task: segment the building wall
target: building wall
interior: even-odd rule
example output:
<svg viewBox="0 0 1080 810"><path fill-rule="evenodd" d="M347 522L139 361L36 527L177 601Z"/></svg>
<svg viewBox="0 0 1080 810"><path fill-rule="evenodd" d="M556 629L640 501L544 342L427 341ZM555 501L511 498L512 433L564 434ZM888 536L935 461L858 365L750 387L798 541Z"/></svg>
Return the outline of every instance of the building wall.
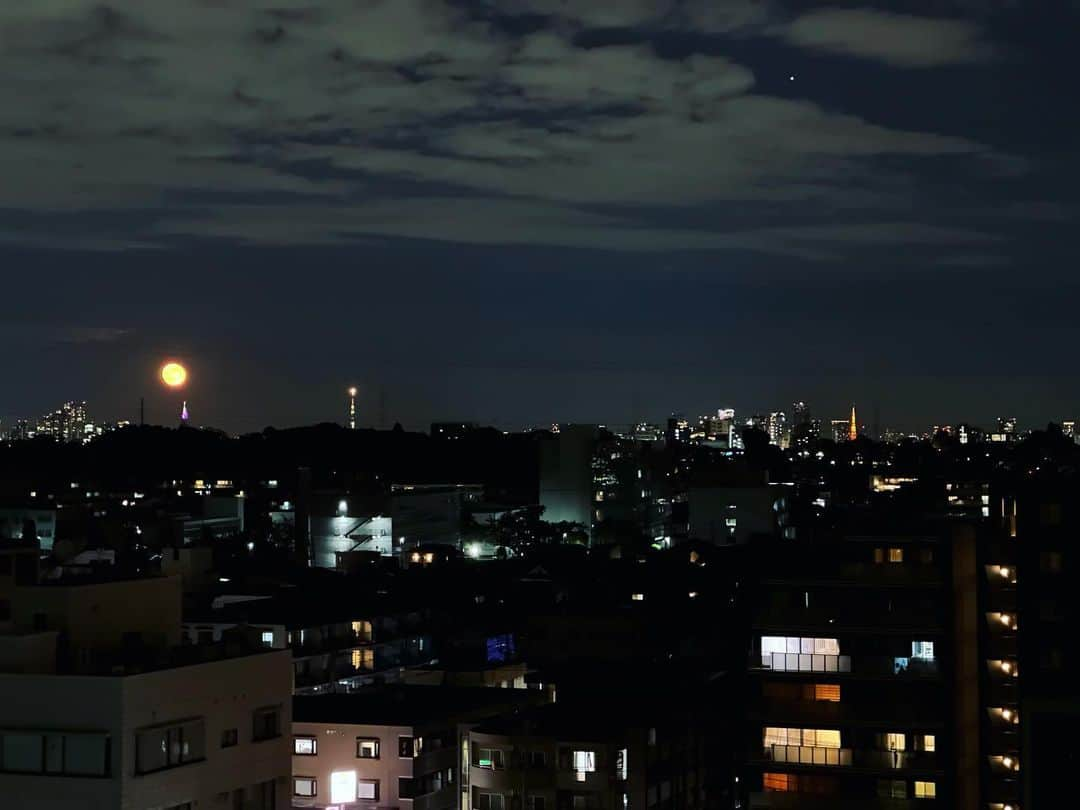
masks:
<svg viewBox="0 0 1080 810"><path fill-rule="evenodd" d="M194 803L192 807L253 810L284 810L289 807L288 785L291 672L288 652L276 652L124 677L0 675L0 703L4 708L0 730L54 732L102 732L110 737L108 777L49 776L0 773L0 806L32 810L145 810ZM136 734L138 730L201 719L205 729L205 754L203 760L148 774L136 773ZM254 711L271 706L279 707L282 736L261 742L253 741ZM255 801L254 785L273 782L276 799L271 805ZM237 728L237 745L223 749L223 730ZM236 790L243 790L242 803L234 804Z"/></svg>
<svg viewBox="0 0 1080 810"><path fill-rule="evenodd" d="M15 628L21 630L54 630L60 632L73 650L107 650L118 647L127 634L138 633L144 642L164 647L175 646L181 642L181 577L164 577L113 582L66 585L44 585L17 589L12 598L12 617Z"/></svg>
<svg viewBox="0 0 1080 810"><path fill-rule="evenodd" d="M707 541L720 545L746 543L754 534L773 534L775 527L775 515L772 507L780 493L769 487L699 487L688 490L689 521L689 538Z"/></svg>
<svg viewBox="0 0 1080 810"><path fill-rule="evenodd" d="M558 435L541 443L540 456L540 482L539 501L544 508L543 520L550 522L574 522L583 524L587 531L591 532L593 501L592 457L598 432L595 426L581 425L564 427Z"/></svg>
<svg viewBox="0 0 1080 810"><path fill-rule="evenodd" d="M324 808L331 804L332 774L336 772L355 772L356 780L377 780L379 784L379 798L377 802L364 802L360 805L367 808L410 807L412 802L400 800L399 791L399 778L411 779L414 773L414 758L399 756L398 737L414 737L413 728L405 726L388 726L295 722L292 727L292 739L311 737L317 741L317 753L313 756L292 756L292 778L311 777L316 778L317 794L314 798L293 797L293 782L289 783L288 790L294 807ZM372 738L380 740L379 759L362 759L357 757L357 742L359 738Z"/></svg>

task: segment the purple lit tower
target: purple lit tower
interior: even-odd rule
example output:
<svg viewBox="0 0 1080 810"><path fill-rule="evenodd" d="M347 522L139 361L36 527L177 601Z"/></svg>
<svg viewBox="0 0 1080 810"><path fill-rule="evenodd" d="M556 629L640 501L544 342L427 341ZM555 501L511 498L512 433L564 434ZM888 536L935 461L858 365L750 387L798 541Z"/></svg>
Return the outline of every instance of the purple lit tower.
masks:
<svg viewBox="0 0 1080 810"><path fill-rule="evenodd" d="M188 424L190 417L186 401L184 401L182 407L180 418L182 424Z"/></svg>

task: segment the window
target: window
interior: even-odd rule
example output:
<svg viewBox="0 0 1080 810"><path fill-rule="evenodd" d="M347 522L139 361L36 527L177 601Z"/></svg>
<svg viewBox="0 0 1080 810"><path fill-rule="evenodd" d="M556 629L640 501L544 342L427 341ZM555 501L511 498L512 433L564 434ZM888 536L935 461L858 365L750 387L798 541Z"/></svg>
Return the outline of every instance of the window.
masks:
<svg viewBox="0 0 1080 810"><path fill-rule="evenodd" d="M879 564L884 563L884 550L881 548L874 548L874 563Z"/></svg>
<svg viewBox="0 0 1080 810"><path fill-rule="evenodd" d="M915 781L915 797L918 799L936 798L936 783L932 781Z"/></svg>
<svg viewBox="0 0 1080 810"><path fill-rule="evenodd" d="M839 702L841 698L841 687L837 684L814 684L812 688L813 690L813 700L825 702Z"/></svg>
<svg viewBox="0 0 1080 810"><path fill-rule="evenodd" d="M276 738L280 736L280 707L269 707L255 711L253 715L253 741L262 741Z"/></svg>
<svg viewBox="0 0 1080 810"><path fill-rule="evenodd" d="M912 658L927 661L933 661L935 657L934 646L934 642L930 641L912 641Z"/></svg>
<svg viewBox="0 0 1080 810"><path fill-rule="evenodd" d="M414 788L413 779L409 777L398 777L398 795L399 799L412 799L415 793Z"/></svg>
<svg viewBox="0 0 1080 810"><path fill-rule="evenodd" d="M878 796L884 798L907 799L907 782L900 780L878 780Z"/></svg>
<svg viewBox="0 0 1080 810"><path fill-rule="evenodd" d="M786 746L795 746L837 749L841 747L840 730L806 729L792 728L766 727L763 734L765 747L769 747L777 745Z"/></svg>
<svg viewBox="0 0 1080 810"><path fill-rule="evenodd" d="M296 736L294 739L294 754L298 756L317 756L317 742L314 737Z"/></svg>
<svg viewBox="0 0 1080 810"><path fill-rule="evenodd" d="M404 758L413 758L415 754L415 750L414 739L411 737L398 737L399 753L399 757Z"/></svg>
<svg viewBox="0 0 1080 810"><path fill-rule="evenodd" d="M343 804L352 802L357 797L357 772L353 770L332 772L330 778L330 803L335 804Z"/></svg>
<svg viewBox="0 0 1080 810"><path fill-rule="evenodd" d="M761 653L763 666L777 671L840 672L850 671L850 657L840 656L839 641L834 638L786 637L763 636L761 640Z"/></svg>
<svg viewBox="0 0 1080 810"><path fill-rule="evenodd" d="M293 795L300 797L315 797L317 794L317 783L315 778L311 777L296 777L294 780Z"/></svg>
<svg viewBox="0 0 1080 810"><path fill-rule="evenodd" d="M105 734L85 733L3 732L0 736L0 772L17 773L38 773L61 774L71 776L108 776L110 772L110 738Z"/></svg>
<svg viewBox="0 0 1080 810"><path fill-rule="evenodd" d="M886 733L886 750L891 751L906 751L906 738L904 733Z"/></svg>
<svg viewBox="0 0 1080 810"><path fill-rule="evenodd" d="M379 801L379 780L359 780L357 784L357 799L363 801Z"/></svg>
<svg viewBox="0 0 1080 810"><path fill-rule="evenodd" d="M136 774L144 774L175 767L203 760L205 756L205 722L201 718L181 723L137 731L135 740Z"/></svg>
<svg viewBox="0 0 1080 810"><path fill-rule="evenodd" d="M238 729L234 728L223 730L221 738L221 748L227 748L238 745Z"/></svg>
<svg viewBox="0 0 1080 810"><path fill-rule="evenodd" d="M902 563L904 558L904 553L902 548L897 548L889 548L888 553L888 558L890 563Z"/></svg>
<svg viewBox="0 0 1080 810"><path fill-rule="evenodd" d="M274 635L272 631L261 631L261 643L265 646L272 647L274 643Z"/></svg>
<svg viewBox="0 0 1080 810"><path fill-rule="evenodd" d="M1054 574L1062 573L1063 565L1063 556L1061 552L1055 551L1044 551L1040 553L1040 568L1043 573Z"/></svg>
<svg viewBox="0 0 1080 810"><path fill-rule="evenodd" d="M618 751L616 759L616 767L617 777L621 780L626 780L628 777L628 749L624 748Z"/></svg>
<svg viewBox="0 0 1080 810"><path fill-rule="evenodd" d="M503 750L499 749L494 749L478 748L476 766L481 768L494 769L505 769L505 755Z"/></svg>
<svg viewBox="0 0 1080 810"><path fill-rule="evenodd" d="M380 759L380 741L376 738L357 738L357 758L366 759Z"/></svg>
<svg viewBox="0 0 1080 810"><path fill-rule="evenodd" d="M596 771L596 756L594 751L575 750L573 753L573 769L578 772L592 773Z"/></svg>
<svg viewBox="0 0 1080 810"><path fill-rule="evenodd" d="M922 750L928 752L936 752L936 736L931 734L927 734L922 736Z"/></svg>
<svg viewBox="0 0 1080 810"><path fill-rule="evenodd" d="M542 750L534 750L529 752L528 759L529 766L533 768L542 768L546 767L546 753Z"/></svg>
<svg viewBox="0 0 1080 810"><path fill-rule="evenodd" d="M763 774L763 789L767 792L787 792L797 790L797 778L792 774L770 773L767 772Z"/></svg>
<svg viewBox="0 0 1080 810"><path fill-rule="evenodd" d="M503 794L495 793L479 792L477 795L476 810L505 810L505 800Z"/></svg>
<svg viewBox="0 0 1080 810"><path fill-rule="evenodd" d="M541 795L533 795L528 795L526 805L528 810L545 810L546 807L545 802L545 797Z"/></svg>

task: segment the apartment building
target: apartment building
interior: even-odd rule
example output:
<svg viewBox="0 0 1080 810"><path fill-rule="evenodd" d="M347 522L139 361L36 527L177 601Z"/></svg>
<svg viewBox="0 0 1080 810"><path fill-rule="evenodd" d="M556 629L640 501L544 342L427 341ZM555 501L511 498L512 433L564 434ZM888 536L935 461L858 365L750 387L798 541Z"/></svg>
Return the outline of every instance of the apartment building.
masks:
<svg viewBox="0 0 1080 810"><path fill-rule="evenodd" d="M253 647L240 636L215 644L178 646L180 589L177 577L132 580L63 582L16 588L12 595L12 619L0 645L0 794L30 810L58 810L76 807L145 810L281 810L288 807L290 701L292 681L290 653Z"/></svg>
<svg viewBox="0 0 1080 810"><path fill-rule="evenodd" d="M460 747L470 728L479 720L546 700L544 693L537 691L479 687L395 686L372 688L357 693L320 696L297 696L294 701L292 799L293 807L314 808L412 808L416 810L451 810L459 807Z"/></svg>
<svg viewBox="0 0 1080 810"><path fill-rule="evenodd" d="M955 777L958 761L956 696L954 692L954 546L965 542L946 533L845 535L828 542L760 545L755 552L760 580L754 615L748 687L751 705L743 792L751 808L910 808L957 807Z"/></svg>

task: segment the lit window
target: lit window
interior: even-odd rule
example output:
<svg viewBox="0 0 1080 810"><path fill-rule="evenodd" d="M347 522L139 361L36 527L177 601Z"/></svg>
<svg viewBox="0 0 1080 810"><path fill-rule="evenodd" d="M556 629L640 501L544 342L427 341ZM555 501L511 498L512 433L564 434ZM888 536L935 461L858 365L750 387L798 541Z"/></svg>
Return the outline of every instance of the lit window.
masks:
<svg viewBox="0 0 1080 810"><path fill-rule="evenodd" d="M888 733L886 736L886 749L890 751L902 751L906 750L906 738L904 733Z"/></svg>
<svg viewBox="0 0 1080 810"><path fill-rule="evenodd" d="M884 563L884 550L881 548L874 548L874 563L879 564Z"/></svg>
<svg viewBox="0 0 1080 810"><path fill-rule="evenodd" d="M357 738L357 758L366 759L379 759L379 740L375 738Z"/></svg>
<svg viewBox="0 0 1080 810"><path fill-rule="evenodd" d="M899 548L889 548L888 553L890 563L902 563L904 558L903 549Z"/></svg>
<svg viewBox="0 0 1080 810"><path fill-rule="evenodd" d="M645 597L643 593L634 593L631 597L633 601L644 601Z"/></svg>
<svg viewBox="0 0 1080 810"><path fill-rule="evenodd" d="M936 739L935 735L927 734L923 736L923 750L927 752L936 752Z"/></svg>
<svg viewBox="0 0 1080 810"><path fill-rule="evenodd" d="M587 773L595 772L596 768L595 757L595 752L591 751L573 751L573 767L575 771Z"/></svg>
<svg viewBox="0 0 1080 810"><path fill-rule="evenodd" d="M294 754L300 756L313 756L317 755L317 743L315 738L311 737L294 737Z"/></svg>
<svg viewBox="0 0 1080 810"><path fill-rule="evenodd" d="M379 798L379 780L359 780L357 783L357 793L356 797L358 800L371 801L377 801Z"/></svg>
<svg viewBox="0 0 1080 810"><path fill-rule="evenodd" d="M339 804L353 801L357 794L357 772L353 771L338 771L331 773L330 782L330 803Z"/></svg>
<svg viewBox="0 0 1080 810"><path fill-rule="evenodd" d="M839 702L841 698L841 687L836 684L815 684L813 688L814 694L814 700L818 701L835 702Z"/></svg>
<svg viewBox="0 0 1080 810"><path fill-rule="evenodd" d="M480 768L500 770L505 768L505 760L504 751L500 749L496 749L478 748L476 766Z"/></svg>
<svg viewBox="0 0 1080 810"><path fill-rule="evenodd" d="M315 797L317 794L317 786L316 779L311 777L295 777L294 782L293 796L302 797Z"/></svg>
<svg viewBox="0 0 1080 810"><path fill-rule="evenodd" d="M763 774L763 787L766 792L788 792L797 790L797 777L791 774L771 773L767 772Z"/></svg>
<svg viewBox="0 0 1080 810"><path fill-rule="evenodd" d="M912 641L912 651L911 658L920 659L926 661L933 661L935 657L934 642L930 641Z"/></svg>
<svg viewBox="0 0 1080 810"><path fill-rule="evenodd" d="M929 799L936 798L936 783L932 781L915 781L915 798Z"/></svg>
<svg viewBox="0 0 1080 810"><path fill-rule="evenodd" d="M274 642L274 635L272 631L263 631L261 634L261 641L264 646L272 647Z"/></svg>

